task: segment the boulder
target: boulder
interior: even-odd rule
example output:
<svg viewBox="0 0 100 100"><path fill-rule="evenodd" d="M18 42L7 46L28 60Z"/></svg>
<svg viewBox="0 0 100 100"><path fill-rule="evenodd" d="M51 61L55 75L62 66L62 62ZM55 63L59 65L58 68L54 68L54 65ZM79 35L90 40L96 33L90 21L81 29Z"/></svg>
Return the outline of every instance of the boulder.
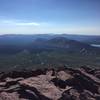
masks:
<svg viewBox="0 0 100 100"><path fill-rule="evenodd" d="M20 81L19 83L21 86L26 88L27 89L31 89L34 93L35 91L36 95L41 96L39 95L44 95L46 97L51 99L56 100L61 97L61 93L62 93L54 84L50 83L49 82L47 79L47 77L43 75L41 75L37 77L32 77L28 79Z"/></svg>
<svg viewBox="0 0 100 100"><path fill-rule="evenodd" d="M63 92L62 95L62 97L58 100L81 100L79 99L79 95L80 95L78 91L74 89L70 89L68 90Z"/></svg>
<svg viewBox="0 0 100 100"><path fill-rule="evenodd" d="M65 80L73 78L71 74L70 76L70 74L65 72L66 71L59 71L57 74L57 78L62 80L65 81Z"/></svg>
<svg viewBox="0 0 100 100"><path fill-rule="evenodd" d="M0 95L0 100L22 100L20 99L19 98L19 97L17 93L13 93L1 92Z"/></svg>

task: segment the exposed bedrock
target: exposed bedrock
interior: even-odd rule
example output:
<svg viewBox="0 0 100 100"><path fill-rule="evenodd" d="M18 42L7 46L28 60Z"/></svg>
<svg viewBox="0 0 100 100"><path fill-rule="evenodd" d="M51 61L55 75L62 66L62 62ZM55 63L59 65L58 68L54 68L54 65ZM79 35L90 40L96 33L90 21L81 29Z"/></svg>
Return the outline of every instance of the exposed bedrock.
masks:
<svg viewBox="0 0 100 100"><path fill-rule="evenodd" d="M75 68L77 69L71 68L67 68L61 67L63 68L53 69L40 69L32 71L15 71L7 73L1 72L0 75L0 100L100 100L100 79L99 77L100 73L100 69L94 69L87 67Z"/></svg>

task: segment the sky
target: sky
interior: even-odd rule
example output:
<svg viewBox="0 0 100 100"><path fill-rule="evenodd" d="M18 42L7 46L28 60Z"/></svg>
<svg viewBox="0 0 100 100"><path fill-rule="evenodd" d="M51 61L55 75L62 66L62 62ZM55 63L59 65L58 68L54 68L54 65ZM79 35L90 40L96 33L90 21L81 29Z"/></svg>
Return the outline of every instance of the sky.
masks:
<svg viewBox="0 0 100 100"><path fill-rule="evenodd" d="M38 34L51 33L55 33L62 34L60 33L75 34L94 35L100 35L100 0L0 0L0 34Z"/></svg>

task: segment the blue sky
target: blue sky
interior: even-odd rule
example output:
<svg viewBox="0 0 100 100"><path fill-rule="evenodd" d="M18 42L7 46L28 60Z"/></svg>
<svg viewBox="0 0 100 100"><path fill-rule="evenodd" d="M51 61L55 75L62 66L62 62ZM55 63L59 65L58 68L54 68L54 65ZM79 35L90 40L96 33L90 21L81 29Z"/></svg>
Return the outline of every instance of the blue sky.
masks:
<svg viewBox="0 0 100 100"><path fill-rule="evenodd" d="M0 34L36 34L41 33L39 34L46 33L59 33L76 34L83 34L87 35L91 34L93 35L95 34L100 35L100 0L0 0Z"/></svg>

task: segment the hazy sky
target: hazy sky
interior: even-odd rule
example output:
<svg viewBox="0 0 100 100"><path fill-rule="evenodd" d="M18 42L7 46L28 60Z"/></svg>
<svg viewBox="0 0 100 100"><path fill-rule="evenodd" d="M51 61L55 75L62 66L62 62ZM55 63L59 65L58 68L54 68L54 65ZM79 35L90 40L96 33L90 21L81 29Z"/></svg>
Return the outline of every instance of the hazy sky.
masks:
<svg viewBox="0 0 100 100"><path fill-rule="evenodd" d="M0 0L0 34L24 34L49 33L61 33L78 34L99 34L100 36L100 0Z"/></svg>

